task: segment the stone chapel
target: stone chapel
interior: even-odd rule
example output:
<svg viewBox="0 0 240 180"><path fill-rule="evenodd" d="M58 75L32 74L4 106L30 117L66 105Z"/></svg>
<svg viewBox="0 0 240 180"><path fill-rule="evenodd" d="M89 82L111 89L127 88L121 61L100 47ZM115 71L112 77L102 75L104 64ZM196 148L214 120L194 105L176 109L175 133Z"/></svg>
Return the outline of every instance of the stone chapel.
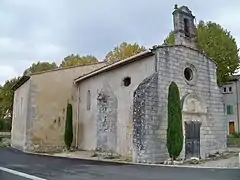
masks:
<svg viewBox="0 0 240 180"><path fill-rule="evenodd" d="M204 158L211 153L218 151L224 150L226 146L226 141L227 127L224 114L224 106L221 92L217 84L216 73L216 63L196 48L196 28L194 22L195 18L189 8L185 6L179 7L175 6L173 17L175 44L171 46L155 46L149 50L127 59L97 70L79 78L75 79L79 94L78 110L80 127L82 133L78 143L79 148L87 150L96 149L104 151L112 151L123 155L132 157L134 162L138 162L155 163L164 161L168 158L168 154L166 146L167 114L167 105L168 87L173 80L178 86L180 93L182 105L184 141L181 157L187 159L193 157Z"/></svg>
<svg viewBox="0 0 240 180"><path fill-rule="evenodd" d="M74 73L68 81L73 90L69 88L63 92L62 88L58 88L58 93L52 93L48 96L41 96L38 102L32 98L28 105L23 111L26 123L24 144L26 151L35 151L49 147L60 149L64 146L62 129L63 129L66 101L61 94L68 94L74 107L74 145L80 150L94 150L117 153L123 156L132 158L133 162L152 163L164 162L168 157L166 144L167 124L167 101L169 84L173 81L177 84L180 93L182 113L184 142L180 157L186 159L193 157L204 158L212 153L225 150L226 146L227 125L224 112L223 97L217 84L216 73L216 63L196 48L196 28L194 22L195 18L191 11L188 7L184 6L179 7L175 6L173 17L175 44L170 46L156 46L143 52L121 61L95 68L77 76L78 70L74 68ZM47 89L51 86L39 86L31 82L35 87L28 89ZM19 89L25 81L14 91L20 98ZM52 111L38 111L41 106ZM13 125L12 133L17 132L18 127ZM19 121L17 115L12 123ZM45 82L49 79L44 74L45 80L40 82ZM34 95L42 91L34 90ZM58 87L60 87L61 81L57 81ZM13 136L12 143L13 148L15 141ZM51 81L52 88L56 81ZM52 102L48 103L51 98ZM51 133L50 137L47 132Z"/></svg>

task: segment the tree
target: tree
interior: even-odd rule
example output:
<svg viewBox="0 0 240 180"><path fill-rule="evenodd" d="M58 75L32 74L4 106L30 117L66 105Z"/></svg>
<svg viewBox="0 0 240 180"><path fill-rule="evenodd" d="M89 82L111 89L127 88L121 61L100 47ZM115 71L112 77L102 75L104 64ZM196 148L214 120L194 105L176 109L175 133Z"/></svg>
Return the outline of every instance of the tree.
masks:
<svg viewBox="0 0 240 180"><path fill-rule="evenodd" d="M50 70L55 69L57 68L57 64L55 62L49 63L51 62L42 62L38 61L40 62L34 63L29 67L29 68L25 70L23 74L26 75L30 73L34 73Z"/></svg>
<svg viewBox="0 0 240 180"><path fill-rule="evenodd" d="M19 77L17 77L6 81L3 86L0 87L0 120L4 121L6 123L11 125L12 116L13 110L13 105L14 91L12 89L13 85L21 78ZM9 127L7 127L8 129L9 131Z"/></svg>
<svg viewBox="0 0 240 180"><path fill-rule="evenodd" d="M73 126L72 122L73 124L72 120L73 122L72 117L72 106L69 102L67 105L66 118L65 127L65 131L64 138L65 144L68 150L70 150L71 145L73 140Z"/></svg>
<svg viewBox="0 0 240 180"><path fill-rule="evenodd" d="M182 119L182 114L181 110L180 97L178 87L175 82L171 82L168 92L168 118L167 137L167 147L170 158L174 160L179 156L182 150L183 146L183 138Z"/></svg>
<svg viewBox="0 0 240 180"><path fill-rule="evenodd" d="M120 46L113 47L115 48L108 53L107 54L104 61L108 62L112 62L122 60L137 54L146 50L147 49L143 46L138 45L137 43L131 44L129 44L125 42L124 42L119 45Z"/></svg>
<svg viewBox="0 0 240 180"><path fill-rule="evenodd" d="M90 55L84 56L79 56L77 53L76 55L72 54L68 56L64 58L65 59L61 62L60 67L66 67L73 66L82 65L86 65L98 62L97 58L94 56Z"/></svg>
<svg viewBox="0 0 240 180"><path fill-rule="evenodd" d="M239 60L238 49L235 38L229 33L231 32L224 29L218 24L210 21L205 23L201 20L197 26L197 43L199 50L201 50L205 52L207 56L214 60L217 64L217 79L219 84L228 81L229 77L234 74L239 67ZM174 44L174 37L173 32L170 32L168 36L164 41L163 45L170 45Z"/></svg>

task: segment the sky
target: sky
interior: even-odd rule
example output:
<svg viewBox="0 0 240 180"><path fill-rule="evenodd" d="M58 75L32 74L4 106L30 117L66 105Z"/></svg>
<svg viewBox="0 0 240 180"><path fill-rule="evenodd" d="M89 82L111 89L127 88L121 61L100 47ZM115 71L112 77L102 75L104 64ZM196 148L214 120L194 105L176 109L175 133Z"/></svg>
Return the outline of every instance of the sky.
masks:
<svg viewBox="0 0 240 180"><path fill-rule="evenodd" d="M44 61L55 62L60 63L63 58L70 54L76 54L85 55L90 54L95 56L100 60L104 58L107 53L122 42L135 43L151 48L154 45L161 44L170 31L173 27L172 18L172 14L175 4L188 6L196 17L196 21L202 20L207 21L214 21L230 31L235 38L237 42L240 46L240 0L234 0L229 1L221 0L194 0L113 0L90 0L86 1L80 0L42 0L38 1L30 0L0 0L0 83L3 84L6 80L22 74L24 70L30 66L33 62Z"/></svg>

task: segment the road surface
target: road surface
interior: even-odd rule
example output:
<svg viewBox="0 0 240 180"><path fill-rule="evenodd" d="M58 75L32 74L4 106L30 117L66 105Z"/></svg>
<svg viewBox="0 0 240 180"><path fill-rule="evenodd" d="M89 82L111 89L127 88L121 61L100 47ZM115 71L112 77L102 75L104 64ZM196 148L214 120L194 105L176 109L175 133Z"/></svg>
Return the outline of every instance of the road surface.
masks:
<svg viewBox="0 0 240 180"><path fill-rule="evenodd" d="M135 165L117 164L106 163L94 161L70 159L26 154L10 148L6 148L4 149L0 149L0 180L64 180L138 180L186 180L190 179L199 180L240 180L240 169L202 169L195 168L171 167L159 167Z"/></svg>

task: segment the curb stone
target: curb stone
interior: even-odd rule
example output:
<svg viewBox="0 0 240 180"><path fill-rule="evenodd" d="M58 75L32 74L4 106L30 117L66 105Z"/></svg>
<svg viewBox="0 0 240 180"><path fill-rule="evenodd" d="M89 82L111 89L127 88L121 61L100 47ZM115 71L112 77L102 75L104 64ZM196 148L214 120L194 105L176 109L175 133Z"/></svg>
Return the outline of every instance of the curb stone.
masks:
<svg viewBox="0 0 240 180"><path fill-rule="evenodd" d="M187 168L210 169L227 169L225 170L234 169L240 169L240 167L211 167L197 166L179 165L172 165L156 164L138 163L131 162L117 161L119 160L114 161L110 160L102 159L97 160L97 159L82 158L72 157L61 156L45 154L46 153L40 153L26 152L26 154L36 155L49 157L56 158L68 159L79 160L83 160L91 162L94 162L98 164L102 164L117 165L133 165L144 166L161 167L181 168Z"/></svg>

